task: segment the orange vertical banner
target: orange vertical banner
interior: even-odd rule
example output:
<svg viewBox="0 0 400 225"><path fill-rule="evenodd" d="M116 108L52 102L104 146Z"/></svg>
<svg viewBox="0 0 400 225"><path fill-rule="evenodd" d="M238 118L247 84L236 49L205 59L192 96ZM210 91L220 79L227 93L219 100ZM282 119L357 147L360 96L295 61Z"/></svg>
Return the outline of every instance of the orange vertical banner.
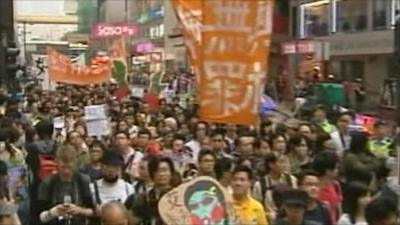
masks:
<svg viewBox="0 0 400 225"><path fill-rule="evenodd" d="M196 1L173 0L174 6L182 25L185 42L191 54L198 80L198 98L200 106L199 115L201 119L211 122L245 124L256 124L258 117L258 111L267 71L267 66L272 28L273 0L255 1L231 0Z"/></svg>
<svg viewBox="0 0 400 225"><path fill-rule="evenodd" d="M102 65L97 68L93 68L86 66L81 66L72 64L70 59L58 52L54 49L48 47L47 52L48 56L47 61L48 68L49 80L56 82L78 85L87 85L96 84L108 81L111 77L111 69L110 65Z"/></svg>

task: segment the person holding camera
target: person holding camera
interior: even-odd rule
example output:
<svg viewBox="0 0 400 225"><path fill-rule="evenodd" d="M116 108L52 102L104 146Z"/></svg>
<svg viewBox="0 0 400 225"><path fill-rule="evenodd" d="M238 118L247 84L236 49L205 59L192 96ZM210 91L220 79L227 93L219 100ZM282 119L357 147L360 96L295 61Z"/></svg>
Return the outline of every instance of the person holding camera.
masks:
<svg viewBox="0 0 400 225"><path fill-rule="evenodd" d="M94 215L94 203L91 194L89 185L90 183L90 178L77 172L75 148L68 146L63 146L58 149L56 154L57 170L57 174L54 174L45 179L40 185L38 197L40 214L40 220L41 224L58 225L77 225L86 224L89 219Z"/></svg>

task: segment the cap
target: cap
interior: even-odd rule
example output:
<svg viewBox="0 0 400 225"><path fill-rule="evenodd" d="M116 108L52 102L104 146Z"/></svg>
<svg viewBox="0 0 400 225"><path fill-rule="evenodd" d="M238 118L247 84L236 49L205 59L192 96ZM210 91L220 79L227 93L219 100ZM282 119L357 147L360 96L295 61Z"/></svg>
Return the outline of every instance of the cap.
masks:
<svg viewBox="0 0 400 225"><path fill-rule="evenodd" d="M303 191L293 189L285 192L283 196L283 204L285 205L292 206L296 206L305 207L307 203L307 201L308 195Z"/></svg>
<svg viewBox="0 0 400 225"><path fill-rule="evenodd" d="M101 159L101 163L105 165L114 166L121 166L121 168L124 164L124 161L122 157L117 152L113 151L105 151Z"/></svg>

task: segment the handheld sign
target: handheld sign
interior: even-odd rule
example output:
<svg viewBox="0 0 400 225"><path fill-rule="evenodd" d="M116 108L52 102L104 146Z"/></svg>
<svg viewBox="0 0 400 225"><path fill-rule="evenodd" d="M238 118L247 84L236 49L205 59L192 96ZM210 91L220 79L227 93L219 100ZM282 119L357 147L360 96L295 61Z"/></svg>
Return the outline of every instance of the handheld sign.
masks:
<svg viewBox="0 0 400 225"><path fill-rule="evenodd" d="M219 183L213 179L208 177L199 177L187 183L180 185L164 195L159 201L158 208L160 214L164 222L169 225L179 225L183 224L192 225L234 225L234 216L231 197Z"/></svg>

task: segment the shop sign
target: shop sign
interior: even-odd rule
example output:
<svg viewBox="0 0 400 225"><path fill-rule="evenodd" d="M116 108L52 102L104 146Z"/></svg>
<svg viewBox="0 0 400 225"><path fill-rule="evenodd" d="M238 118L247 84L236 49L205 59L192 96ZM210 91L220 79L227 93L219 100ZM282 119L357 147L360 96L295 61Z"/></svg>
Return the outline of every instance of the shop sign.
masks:
<svg viewBox="0 0 400 225"><path fill-rule="evenodd" d="M143 53L150 52L154 49L154 45L150 42L143 42L145 43L140 43L135 46L135 51L138 53Z"/></svg>
<svg viewBox="0 0 400 225"><path fill-rule="evenodd" d="M149 56L151 62L161 62L162 60L162 53L158 52L152 52L154 53L150 53Z"/></svg>
<svg viewBox="0 0 400 225"><path fill-rule="evenodd" d="M291 42L287 42L282 44L282 50L283 54L292 54L296 53L296 43L292 41Z"/></svg>
<svg viewBox="0 0 400 225"><path fill-rule="evenodd" d="M120 23L114 24L102 23L98 23L93 26L92 25L91 34L91 38L105 38L121 36L133 36L137 34L138 28L136 24L132 23Z"/></svg>

